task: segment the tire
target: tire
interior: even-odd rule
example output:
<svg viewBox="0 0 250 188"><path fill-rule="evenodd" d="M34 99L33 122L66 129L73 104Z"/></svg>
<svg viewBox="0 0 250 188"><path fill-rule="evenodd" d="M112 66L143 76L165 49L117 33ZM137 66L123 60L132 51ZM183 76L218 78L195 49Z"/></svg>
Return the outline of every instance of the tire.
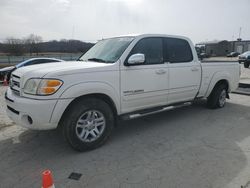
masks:
<svg viewBox="0 0 250 188"><path fill-rule="evenodd" d="M71 146L73 148L78 151L83 151L92 150L104 144L111 134L114 127L114 115L111 108L107 103L102 100L94 98L84 98L72 104L64 115L62 122L62 127L63 135L66 140ZM92 135L98 135L95 137Z"/></svg>
<svg viewBox="0 0 250 188"><path fill-rule="evenodd" d="M244 62L244 68L249 68L249 63L248 62Z"/></svg>
<svg viewBox="0 0 250 188"><path fill-rule="evenodd" d="M219 108L223 108L225 105L227 94L227 88L225 84L221 84L216 86L215 87L207 99L207 104L208 108L213 109Z"/></svg>

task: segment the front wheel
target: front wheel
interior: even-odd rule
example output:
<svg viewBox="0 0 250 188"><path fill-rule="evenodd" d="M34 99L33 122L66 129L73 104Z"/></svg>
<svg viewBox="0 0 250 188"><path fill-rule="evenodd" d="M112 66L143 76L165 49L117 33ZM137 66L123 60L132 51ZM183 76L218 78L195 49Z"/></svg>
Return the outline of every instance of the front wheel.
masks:
<svg viewBox="0 0 250 188"><path fill-rule="evenodd" d="M221 85L216 86L213 90L209 96L207 100L207 106L212 109L219 108L223 108L225 106L227 95L227 87L223 84L219 84Z"/></svg>
<svg viewBox="0 0 250 188"><path fill-rule="evenodd" d="M64 136L70 145L75 149L79 151L83 151L90 150L94 149L102 145L108 138L110 136L114 126L114 118L113 113L109 105L105 102L99 99L91 98L83 99L74 103L66 113L62 123Z"/></svg>
<svg viewBox="0 0 250 188"><path fill-rule="evenodd" d="M244 68L249 68L249 65L250 63L246 62L244 62Z"/></svg>

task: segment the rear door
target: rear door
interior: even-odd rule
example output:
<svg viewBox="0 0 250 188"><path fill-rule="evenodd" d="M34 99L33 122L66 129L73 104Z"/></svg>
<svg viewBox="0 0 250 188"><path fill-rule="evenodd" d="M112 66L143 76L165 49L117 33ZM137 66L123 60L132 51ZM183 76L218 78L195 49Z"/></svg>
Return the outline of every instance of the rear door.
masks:
<svg viewBox="0 0 250 188"><path fill-rule="evenodd" d="M201 77L201 67L198 61L194 61L193 54L189 42L183 39L177 38L164 38L164 52L166 60L169 62L169 86L168 103L174 103L184 101L192 100L196 95L199 89Z"/></svg>
<svg viewBox="0 0 250 188"><path fill-rule="evenodd" d="M127 59L134 54L141 53L145 55L145 63L131 66L121 66L121 99L122 111L123 113L133 111L150 107L163 105L167 103L168 81L167 82L168 72L168 65L164 63L163 56L163 38L157 37L152 37L139 40L130 53Z"/></svg>

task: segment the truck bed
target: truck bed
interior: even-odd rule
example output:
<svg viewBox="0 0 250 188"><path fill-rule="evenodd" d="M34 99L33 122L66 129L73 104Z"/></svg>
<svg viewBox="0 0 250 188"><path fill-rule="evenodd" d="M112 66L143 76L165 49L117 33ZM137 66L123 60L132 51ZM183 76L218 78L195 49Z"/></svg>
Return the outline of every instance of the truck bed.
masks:
<svg viewBox="0 0 250 188"><path fill-rule="evenodd" d="M212 57L208 58L204 58L202 61L201 59L201 63L205 62L203 63L213 62L211 63L216 62L238 62L238 57Z"/></svg>
<svg viewBox="0 0 250 188"><path fill-rule="evenodd" d="M230 90L233 91L237 89L240 77L240 64L236 61L224 61L220 60L214 61L210 60L208 61L202 61L201 65L202 69L202 73L201 86L199 94L199 96L205 96L207 97L210 92L209 89L211 89L210 85L213 85L213 80L217 80L214 78L222 76L223 74L223 78L230 81Z"/></svg>

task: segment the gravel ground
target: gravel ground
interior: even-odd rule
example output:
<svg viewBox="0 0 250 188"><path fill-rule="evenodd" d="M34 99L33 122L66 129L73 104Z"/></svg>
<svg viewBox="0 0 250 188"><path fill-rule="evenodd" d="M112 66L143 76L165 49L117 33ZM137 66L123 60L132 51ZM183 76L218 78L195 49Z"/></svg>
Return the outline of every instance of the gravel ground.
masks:
<svg viewBox="0 0 250 188"><path fill-rule="evenodd" d="M13 125L13 122L7 117L6 113L5 109L6 111L6 107L4 99L4 94L7 88L7 87L0 86L0 129L7 126Z"/></svg>

